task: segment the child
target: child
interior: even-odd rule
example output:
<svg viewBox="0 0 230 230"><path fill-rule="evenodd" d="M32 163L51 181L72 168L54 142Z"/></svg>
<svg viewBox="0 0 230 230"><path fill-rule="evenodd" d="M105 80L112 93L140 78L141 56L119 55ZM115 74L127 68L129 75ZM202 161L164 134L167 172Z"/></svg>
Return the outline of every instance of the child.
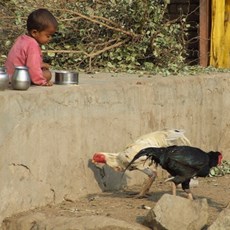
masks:
<svg viewBox="0 0 230 230"><path fill-rule="evenodd" d="M9 52L5 65L8 74L11 79L14 72L15 66L27 66L29 71L30 76L32 83L36 85L47 86L51 86L54 84L50 81L52 76L47 63L43 63L41 50L40 45L46 44L52 39L52 35L56 32L58 24L55 18L48 10L44 9L39 9L34 11L28 16L27 23L27 34L19 36L16 40L14 44Z"/></svg>

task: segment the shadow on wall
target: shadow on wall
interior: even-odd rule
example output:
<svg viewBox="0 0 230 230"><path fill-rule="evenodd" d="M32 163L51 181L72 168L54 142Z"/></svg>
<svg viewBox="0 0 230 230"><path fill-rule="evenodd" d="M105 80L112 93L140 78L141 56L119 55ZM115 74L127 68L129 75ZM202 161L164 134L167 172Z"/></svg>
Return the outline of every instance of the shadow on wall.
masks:
<svg viewBox="0 0 230 230"><path fill-rule="evenodd" d="M117 172L110 168L109 166L105 165L100 168L101 167L98 167L89 160L88 163L88 167L93 171L94 175L95 178L100 188L103 192L113 191L116 190L120 190L127 186L127 182L126 175L122 175L124 174L121 172Z"/></svg>

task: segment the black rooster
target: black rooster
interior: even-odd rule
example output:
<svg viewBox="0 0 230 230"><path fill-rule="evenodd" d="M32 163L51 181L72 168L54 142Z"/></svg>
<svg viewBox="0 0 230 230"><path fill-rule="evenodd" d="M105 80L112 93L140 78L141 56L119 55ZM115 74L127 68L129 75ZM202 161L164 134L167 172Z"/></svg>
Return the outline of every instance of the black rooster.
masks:
<svg viewBox="0 0 230 230"><path fill-rule="evenodd" d="M143 149L137 153L128 165L125 170L129 168L137 159L144 156L153 161L158 165L158 164L169 173L172 177L165 181L172 181L175 185L173 189L173 195L176 195L176 187L178 184L182 184L182 188L188 195L188 199L193 199L193 197L189 186L191 178L196 177L204 177L208 176L211 168L216 166L221 163L222 159L222 154L219 152L212 152L207 153L198 148L193 147L189 146L172 146L168 147L163 147L157 148L151 147Z"/></svg>

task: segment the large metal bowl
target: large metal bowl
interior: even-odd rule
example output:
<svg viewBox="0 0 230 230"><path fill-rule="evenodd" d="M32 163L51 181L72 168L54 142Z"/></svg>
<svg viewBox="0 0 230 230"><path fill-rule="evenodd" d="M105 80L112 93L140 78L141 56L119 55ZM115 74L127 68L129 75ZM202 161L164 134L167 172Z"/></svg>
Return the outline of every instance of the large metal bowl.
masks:
<svg viewBox="0 0 230 230"><path fill-rule="evenodd" d="M56 71L55 74L55 84L63 85L67 85L69 84L71 85L78 84L78 74L79 76L78 72L66 71Z"/></svg>

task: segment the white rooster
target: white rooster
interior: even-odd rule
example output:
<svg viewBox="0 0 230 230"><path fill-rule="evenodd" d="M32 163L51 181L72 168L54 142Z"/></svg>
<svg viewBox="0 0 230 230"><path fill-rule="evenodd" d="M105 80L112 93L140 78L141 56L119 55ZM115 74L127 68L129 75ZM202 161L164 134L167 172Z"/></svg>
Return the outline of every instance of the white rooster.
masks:
<svg viewBox="0 0 230 230"><path fill-rule="evenodd" d="M140 137L135 141L131 144L126 147L124 151L116 153L96 152L93 156L92 162L96 165L100 166L106 164L112 168L116 171L120 171L120 172L124 171L127 166L136 154L142 149L149 147L165 147L173 145L191 145L189 140L185 136L183 130L171 129L169 130L165 130L157 131L144 135ZM135 161L132 165L128 170L132 171L133 170L138 170L144 173L148 176L148 180L144 184L142 189L138 195L138 197L144 197L149 190L156 177L156 167L151 165L151 161L145 163L147 157L142 157Z"/></svg>

